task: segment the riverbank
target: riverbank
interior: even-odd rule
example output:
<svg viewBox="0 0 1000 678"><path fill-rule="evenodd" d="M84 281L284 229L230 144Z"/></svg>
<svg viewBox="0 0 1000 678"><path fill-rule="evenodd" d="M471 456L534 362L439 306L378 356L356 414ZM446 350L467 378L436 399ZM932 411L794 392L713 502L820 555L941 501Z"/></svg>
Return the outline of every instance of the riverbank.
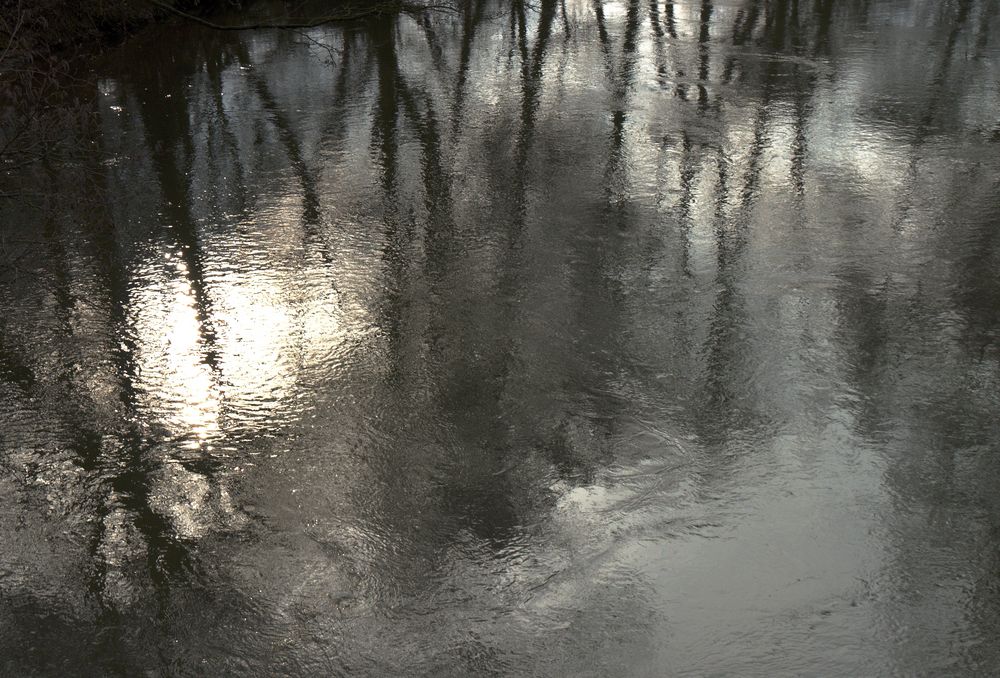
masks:
<svg viewBox="0 0 1000 678"><path fill-rule="evenodd" d="M170 16L169 7L205 13L222 4L216 0L171 0L167 3L153 3L146 0L43 0L28 2L21 0L3 0L0 4L0 185L0 198L20 196L21 190L9 184L18 182L19 176L41 161L52 158L64 149L65 141L75 137L91 116L92 108L88 103L93 89L87 75L88 64L102 53L150 24Z"/></svg>
<svg viewBox="0 0 1000 678"><path fill-rule="evenodd" d="M82 55L112 45L153 21L169 15L169 8L202 12L211 11L223 3L216 0L200 0L151 2L147 0L85 0L81 2L66 0L44 0L28 3L23 0L5 0L0 18L0 34L5 44L5 50L2 54L8 64L16 64L20 60L58 56L64 59Z"/></svg>
<svg viewBox="0 0 1000 678"><path fill-rule="evenodd" d="M294 3L260 1L194 0L43 0L29 3L24 0L0 0L0 199L21 195L20 189L11 187L27 169L65 149L65 140L82 136L79 127L92 117L93 82L88 74L95 58L152 25L173 21L184 21L220 30L239 30L263 28L296 29L402 11L421 11L424 7L395 0L375 1L348 5L338 0L319 0Z"/></svg>

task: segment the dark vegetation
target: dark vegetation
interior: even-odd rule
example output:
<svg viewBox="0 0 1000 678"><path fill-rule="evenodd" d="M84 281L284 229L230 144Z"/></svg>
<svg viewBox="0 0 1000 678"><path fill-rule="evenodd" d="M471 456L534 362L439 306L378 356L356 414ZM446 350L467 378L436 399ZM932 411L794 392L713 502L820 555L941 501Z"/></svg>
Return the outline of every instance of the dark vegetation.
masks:
<svg viewBox="0 0 1000 678"><path fill-rule="evenodd" d="M0 199L27 196L17 180L44 165L66 159L67 141L79 138L78 130L88 123L93 110L87 103L93 92L85 67L88 60L154 21L185 20L223 31L270 27L295 29L383 13L419 10L427 8L395 0L363 0L358 5L337 0L313 4L304 15L294 15L302 10L303 3L284 3L292 15L279 19L239 19L253 16L250 2L235 0L0 0ZM214 20L214 16L225 10L228 21Z"/></svg>
<svg viewBox="0 0 1000 678"><path fill-rule="evenodd" d="M131 33L165 14L164 10L145 0L0 0L0 197L22 196L23 186L14 186L17 177L40 165L51 164L64 155L67 141L74 138L81 125L88 125L91 109L85 102L91 95L83 65L104 48L115 44ZM204 11L219 3L214 0L193 0L186 3L175 2L189 10Z"/></svg>

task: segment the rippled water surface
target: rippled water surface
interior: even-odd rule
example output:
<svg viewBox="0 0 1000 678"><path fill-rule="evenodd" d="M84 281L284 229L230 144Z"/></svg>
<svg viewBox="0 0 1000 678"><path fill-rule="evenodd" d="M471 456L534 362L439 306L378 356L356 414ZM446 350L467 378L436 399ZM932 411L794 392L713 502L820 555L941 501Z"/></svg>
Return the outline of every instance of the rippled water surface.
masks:
<svg viewBox="0 0 1000 678"><path fill-rule="evenodd" d="M5 264L0 271L0 673L7 675L493 675L580 676L991 675L1000 663L1000 5L992 0L469 1L460 9L294 31L215 32L184 24L142 33L97 67L96 124L87 163L50 169L49 208L6 201L0 219Z"/></svg>

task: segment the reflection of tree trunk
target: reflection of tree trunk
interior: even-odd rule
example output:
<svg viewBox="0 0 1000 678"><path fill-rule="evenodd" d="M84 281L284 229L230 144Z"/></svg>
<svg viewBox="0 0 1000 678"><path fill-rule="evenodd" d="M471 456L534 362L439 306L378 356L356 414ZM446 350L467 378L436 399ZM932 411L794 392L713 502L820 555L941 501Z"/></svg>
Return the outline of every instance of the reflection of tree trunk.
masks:
<svg viewBox="0 0 1000 678"><path fill-rule="evenodd" d="M816 0L814 14L817 18L817 23L816 34L814 38L814 54L817 55L825 53L829 50L829 35L832 24L832 13L835 0Z"/></svg>
<svg viewBox="0 0 1000 678"><path fill-rule="evenodd" d="M396 74L397 89L404 113L417 133L421 148L422 180L428 216L428 228L426 246L428 268L434 278L443 275L447 258L447 250L452 234L452 208L450 178L444 166L441 140L438 123L430 96L425 96L425 112L421 113L415 96L401 74L397 69Z"/></svg>
<svg viewBox="0 0 1000 678"><path fill-rule="evenodd" d="M941 59L929 87L930 94L927 105L915 132L910 151L910 159L905 188L898 193L898 214L895 223L897 229L901 227L913 203L913 197L917 182L920 162L922 160L921 149L931 133L935 119L945 97L948 84L948 79L958 37L968 21L970 9L971 0L959 0L957 13L942 49Z"/></svg>
<svg viewBox="0 0 1000 678"><path fill-rule="evenodd" d="M636 43L640 20L640 5L638 0L630 0L627 10L620 74L616 73L611 58L610 50L606 51L608 76L611 80L610 85L614 95L612 115L612 129L609 161L605 175L605 185L608 191L608 204L619 202L626 193L625 185L629 179L626 175L627 159L624 147L629 97L633 87ZM614 196L616 184L621 186L618 197Z"/></svg>
<svg viewBox="0 0 1000 678"><path fill-rule="evenodd" d="M395 24L390 17L380 17L373 22L372 34L380 36L374 47L377 75L377 98L372 123L371 142L378 153L383 198L382 209L385 232L385 244L382 255L389 278L385 284L385 298L380 323L386 330L391 358L390 375L393 380L400 380L404 374L403 355L404 288L407 268L408 242L412 236L412 228L403 225L399 210L399 153L398 130L399 121L398 84L398 66L396 49Z"/></svg>
<svg viewBox="0 0 1000 678"><path fill-rule="evenodd" d="M734 23L732 43L735 47L745 45L751 38L759 20L760 10L760 0L750 0L748 9L741 8L738 12ZM730 83L737 64L737 55L732 55L726 59L721 78L723 83Z"/></svg>
<svg viewBox="0 0 1000 678"><path fill-rule="evenodd" d="M760 175L762 168L762 159L767 140L767 121L775 66L769 65L765 76L763 86L764 91L753 130L753 140L748 155L748 165L742 188L739 213L736 225L738 237L736 241L741 247L745 244L745 236L748 230L753 208L760 196Z"/></svg>
<svg viewBox="0 0 1000 678"><path fill-rule="evenodd" d="M467 79L471 61L472 47L474 43L476 30L481 20L482 0L476 0L475 2L465 5L463 9L463 27L460 48L459 62L452 113L452 136L459 135L465 100Z"/></svg>
<svg viewBox="0 0 1000 678"><path fill-rule="evenodd" d="M761 0L750 0L748 9L741 8L737 14L733 31L733 45L744 45L750 40L756 27L760 17L760 4Z"/></svg>
<svg viewBox="0 0 1000 678"><path fill-rule="evenodd" d="M202 347L202 361L218 376L216 337L211 322L211 305L205 280L203 251L195 222L191 214L192 192L185 177L189 176L194 158L194 140L188 123L190 110L184 79L175 73L169 73L175 86L157 93L155 111L151 95L137 101L137 110L151 153L151 162L162 196L161 211L172 228L168 231L185 265L184 275L192 291ZM148 457L149 444L137 423L127 423L111 450L122 459L110 482L118 505L141 535L147 553L150 578L162 595L172 573L185 567L189 559L186 547L176 538L171 522L151 507L152 475L160 466L159 460ZM117 256L113 265L107 269L112 323L121 339L121 348L116 350L116 371L122 380L121 395L126 422L138 422L140 417L136 394L137 367L135 361L138 343L130 328L127 270ZM100 537L98 548L113 548L121 534ZM105 250L115 252L119 250L114 231L106 235ZM197 464L197 473L211 473L212 462ZM104 521L106 529L116 510L112 505ZM177 159L177 143L183 148L183 162Z"/></svg>
<svg viewBox="0 0 1000 678"><path fill-rule="evenodd" d="M401 72L396 71L397 89L405 116L417 131L422 153L422 177L428 210L433 223L445 224L450 218L449 213L451 201L450 186L442 159L442 146L437 120L430 96L425 96L425 112L421 112L415 95L403 78Z"/></svg>
<svg viewBox="0 0 1000 678"><path fill-rule="evenodd" d="M5 331L4 324L0 322L0 378L7 382L14 384L24 391L28 391L36 385L36 378L30 366L23 358L20 352L5 339Z"/></svg>
<svg viewBox="0 0 1000 678"><path fill-rule="evenodd" d="M526 68L528 63L527 32L527 28L526 9L524 0L514 0L512 7L512 20L517 22L511 26L516 28L515 34L517 37L517 42L521 56L522 68Z"/></svg>
<svg viewBox="0 0 1000 678"><path fill-rule="evenodd" d="M609 41L609 37L607 31L605 18L603 8L603 0L594 0L593 2L596 21L598 28L599 41L603 47L607 48Z"/></svg>
<svg viewBox="0 0 1000 678"><path fill-rule="evenodd" d="M744 251L749 242L749 229L753 208L760 194L759 184L763 153L766 143L767 116L772 86L773 66L769 66L763 85L764 93L755 123L738 209L730 227L724 217L724 205L728 202L726 164L720 157L719 166L719 193L716 211L716 236L718 260L716 281L719 289L713 308L713 313L706 349L706 394L709 408L717 413L723 422L733 421L745 405L739 402L739 385L747 376L741 366L742 362L751 358L742 326L746 324L746 312L739 279ZM715 434L723 435L732 428L727 423L714 429Z"/></svg>
<svg viewBox="0 0 1000 678"><path fill-rule="evenodd" d="M984 58L989 47L991 34L991 26L998 12L1000 12L1000 3L992 2L986 2L979 14L979 23L976 30L976 52L973 58L977 60Z"/></svg>
<svg viewBox="0 0 1000 678"><path fill-rule="evenodd" d="M696 163L692 155L692 144L689 136L686 131L682 131L682 155L680 163L680 174L681 196L679 201L681 230L683 239L682 250L682 269L687 276L693 275L690 259L693 222L691 212L694 199L694 183L697 172Z"/></svg>
<svg viewBox="0 0 1000 678"><path fill-rule="evenodd" d="M373 118L372 143L376 145L379 153L382 185L386 200L386 208L396 203L396 192L398 188L398 145L396 140L398 109L396 90L396 74L398 70L396 59L394 27L384 18L377 21L386 37L376 43L375 53L377 65L377 94L375 111Z"/></svg>
<svg viewBox="0 0 1000 678"><path fill-rule="evenodd" d="M188 92L175 74L171 74L177 86L164 93L164 100L153 103L149 94L138 98L138 112L151 154L151 161L161 191L163 216L171 227L169 231L185 265L185 274L194 298L196 315L203 346L202 359L213 371L217 370L217 340L211 317L211 302L205 281L204 256L196 226L191 214L191 192L187 181L194 158L193 140L189 125ZM184 146L184 168L178 166L175 145L178 141Z"/></svg>
<svg viewBox="0 0 1000 678"><path fill-rule="evenodd" d="M240 153L239 144L230 124L229 117L226 112L223 97L224 90L222 79L223 66L221 57L209 58L206 61L205 69L208 76L208 84L213 95L217 124L226 146L229 150L233 159L233 164L236 173L235 182L238 203L237 208L240 213L247 214L250 209L250 197L246 179L246 171Z"/></svg>
<svg viewBox="0 0 1000 678"><path fill-rule="evenodd" d="M649 11L650 27L653 34L653 40L656 58L655 63L655 68L657 75L657 81L661 87L665 88L668 80L668 70L667 65L666 50L663 38L665 34L663 27L663 21L660 16L658 0L649 0ZM672 9L672 5L668 1L667 5Z"/></svg>
<svg viewBox="0 0 1000 678"><path fill-rule="evenodd" d="M739 325L742 320L743 303L734 277L736 273L733 260L727 255L728 244L725 233L726 207L729 201L729 188L727 162L720 144L717 161L718 169L718 184L716 188L715 215L716 241L718 252L716 284L720 287L715 299L704 351L706 363L705 395L707 407L717 416L717 421L725 422L720 428L724 437L733 426L729 424L735 417L733 401L735 397L729 379L738 380L740 346L734 345L738 340ZM709 430L715 429L715 424Z"/></svg>
<svg viewBox="0 0 1000 678"><path fill-rule="evenodd" d="M810 104L809 100L815 88L816 82L816 76L812 73L806 76L804 84L800 82L800 67L796 66L794 72L796 87L794 98L794 112L793 129L794 133L791 150L791 160L790 177L800 204L805 194L805 168L808 151L808 141L806 131L810 109Z"/></svg>
<svg viewBox="0 0 1000 678"><path fill-rule="evenodd" d="M1000 346L996 339L1000 331L1000 280L996 273L996 263L1000 257L1000 229L987 218L979 220L976 226L978 232L968 239L965 254L960 258L956 274L960 282L953 289L952 296L956 308L964 310L965 322L963 330L968 341L976 347L982 358L991 347L995 352ZM984 215L1000 213L1000 180L992 183L992 205L983 211Z"/></svg>
<svg viewBox="0 0 1000 678"><path fill-rule="evenodd" d="M713 5L711 0L703 0L699 20L699 56L698 85L699 94L698 98L699 110L705 111L708 104L708 96L706 84L708 82L710 57L709 47L710 43L710 27L713 11Z"/></svg>
<svg viewBox="0 0 1000 678"><path fill-rule="evenodd" d="M849 353L852 357L845 369L845 376L852 392L861 396L856 425L864 436L878 439L880 428L888 415L880 410L880 404L891 401L882 392L886 366L889 359L887 352L890 333L887 329L886 316L889 309L885 290L874 280L871 272L861 267L846 267L836 274L840 282L835 291L837 312L836 329L840 342L850 347Z"/></svg>
<svg viewBox="0 0 1000 678"><path fill-rule="evenodd" d="M642 22L642 4L640 0L629 0L626 9L621 54L617 64L607 28L601 0L595 0L594 7L609 88L612 94L611 130L607 164L604 175L606 218L596 224L605 231L605 224L621 232L632 226L628 203L628 150L626 146L626 130L635 76L639 33ZM578 240L573 258L577 263L571 267L572 289L577 291L574 323L587 338L584 345L611 346L619 344L625 300L615 281L614 271L607 271L621 260L618 248L606 249L609 245L623 242L613 235L603 233L597 237ZM600 388L588 395L586 409L594 414L586 418L573 411L565 412L555 430L545 432L547 437L543 444L550 462L565 476L577 482L588 482L593 473L604 442L614 434L615 424L620 421L623 401L598 395ZM588 364L567 359L563 380L594 386L594 376L587 371ZM618 359L611 357L596 370L602 380L619 372ZM586 430L586 441L581 440L577 428Z"/></svg>
<svg viewBox="0 0 1000 678"><path fill-rule="evenodd" d="M957 12L952 28L949 32L942 50L942 57L937 70L931 82L931 96L918 129L915 145L921 144L925 139L933 122L938 109L944 97L958 36L964 28L969 17L971 5L971 0L959 0Z"/></svg>
<svg viewBox="0 0 1000 678"><path fill-rule="evenodd" d="M665 1L665 18L668 34L672 40L677 38L674 6L674 2L670 0Z"/></svg>
<svg viewBox="0 0 1000 678"><path fill-rule="evenodd" d="M430 17L428 13L425 13L415 20L424 33L435 70L439 73L443 73L445 69L443 57L443 50L437 37Z"/></svg>
<svg viewBox="0 0 1000 678"><path fill-rule="evenodd" d="M638 30L640 23L640 0L629 0L626 12L626 17L625 32L623 42L623 50L627 56L635 53L637 45ZM634 59L627 62L629 69L634 61Z"/></svg>
<svg viewBox="0 0 1000 678"><path fill-rule="evenodd" d="M766 7L764 30L765 35L769 37L769 45L773 50L778 51L782 50L785 46L786 34L786 23L788 7L787 0L775 0Z"/></svg>
<svg viewBox="0 0 1000 678"><path fill-rule="evenodd" d="M271 92L265 77L253 69L248 69L248 75L263 109L267 114L277 133L302 188L303 212L302 219L304 243L316 249L328 270L332 271L336 265L336 258L331 251L320 228L321 212L319 184L318 178L306 161L301 143L292 124ZM329 117L322 127L321 147L327 145L330 141L339 142L346 133L345 120L351 58L351 51L345 43L333 91L330 96ZM249 58L244 44L240 41L235 48L237 63L245 66L249 66Z"/></svg>
<svg viewBox="0 0 1000 678"><path fill-rule="evenodd" d="M523 227L527 218L528 161L533 144L535 122L541 89L544 62L556 10L556 0L542 0L537 29L535 44L530 56L522 65L522 94L521 131L517 142L515 190L519 215L513 224L510 239L511 246L515 249L519 248ZM518 10L523 15L519 23L523 23L524 4L518 2ZM524 55L528 55L525 43Z"/></svg>
<svg viewBox="0 0 1000 678"><path fill-rule="evenodd" d="M316 178L306 162L300 143L296 137L293 127L281 109L270 90L264 77L253 68L248 68L247 75L262 106L276 130L279 138L284 146L292 168L299 180L302 189L303 209L303 221L308 227L316 228L320 217L320 202ZM244 44L238 43L235 50L238 62L245 67L251 64Z"/></svg>
<svg viewBox="0 0 1000 678"><path fill-rule="evenodd" d="M100 449L100 434L91 427L92 414L86 407L88 399L76 393L78 386L73 377L72 363L77 359L71 356L63 356L59 379L59 393L57 397L61 404L74 404L62 411L73 433L72 450L81 466L89 470L99 463ZM58 218L52 218L44 230L53 293L59 325L67 335L58 339L72 340L74 334L73 315L78 303L78 297L74 294L70 258L64 242L71 236L61 225ZM53 174L53 185L58 185L58 178ZM31 376L29 371L25 376Z"/></svg>
<svg viewBox="0 0 1000 678"><path fill-rule="evenodd" d="M664 32L659 13L659 4L658 0L649 0L648 8L650 20L650 27L655 38L661 38L664 36Z"/></svg>
<svg viewBox="0 0 1000 678"><path fill-rule="evenodd" d="M497 295L501 302L497 326L500 332L494 341L497 358L488 366L490 373L483 383L493 385L493 392L482 396L494 403L500 403L503 396L504 385L508 382L516 358L515 349L516 343L512 338L518 323L519 307L516 301L523 277L522 251L524 231L528 218L528 189L531 180L529 164L534 141L534 128L541 88L544 66L552 25L556 16L557 0L542 0L534 45L529 57L522 63L522 86L521 127L515 154L515 178L511 190L515 213L508 238L508 249L502 261L497 286ZM502 428L495 431L493 450L505 449L501 442L509 434ZM495 456L490 462L501 467L506 461ZM523 3L518 2L517 11L524 13ZM496 421L491 421L490 428L497 428ZM524 56L529 56L525 43Z"/></svg>
<svg viewBox="0 0 1000 678"><path fill-rule="evenodd" d="M141 422L136 385L138 370L135 359L139 347L128 314L130 303L127 265L113 225L108 218L108 227L94 231L92 236L96 251L109 254L109 260L95 267L108 296L110 339L120 412L114 431L94 431L85 435L89 441L84 458L89 457L91 444L99 446L101 476L106 479L109 495L101 507L92 548L96 569L95 592L110 611L116 608L112 569L121 566L108 563L109 553L127 546L118 542L122 535L108 531L114 515L120 513L128 518L141 536L146 553L146 574L163 599L172 574L187 568L190 558L183 544L177 540L170 524L151 507L152 473L156 468L156 462L148 457L149 444L139 427Z"/></svg>

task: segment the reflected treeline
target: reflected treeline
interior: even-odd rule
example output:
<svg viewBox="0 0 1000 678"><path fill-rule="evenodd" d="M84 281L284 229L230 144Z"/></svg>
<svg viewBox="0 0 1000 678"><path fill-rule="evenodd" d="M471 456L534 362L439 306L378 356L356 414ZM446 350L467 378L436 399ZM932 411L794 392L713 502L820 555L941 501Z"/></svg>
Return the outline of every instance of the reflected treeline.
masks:
<svg viewBox="0 0 1000 678"><path fill-rule="evenodd" d="M645 535L676 503L711 494L780 436L816 437L823 417L848 421L859 443L889 449L885 482L907 509L945 504L974 523L969 540L981 545L996 518L981 477L996 478L996 465L968 451L989 447L1000 331L996 183L996 92L983 77L998 49L996 3L989 1L882 3L825 0L660 1L474 0L453 13L377 17L355 25L270 33L165 30L162 41L125 47L129 63L109 66L98 95L101 152L90 169L104 180L103 207L50 218L37 236L43 246L4 274L0 340L0 466L76 538L65 550L86 568L94 617L107 626L138 613L166 624L176 589L205 584L199 546L289 520L281 492L301 492L302 525L371 607L433 597L455 554L473 541L522 577L489 603L503 606L550 581L514 556L562 510L574 489L602 487L606 522L586 538L556 534L551 541L583 562L600 562L625 533ZM975 555L968 566L979 623L997 612L992 557ZM885 57L866 41L883 33L904 46ZM912 448L941 474L925 478L904 453ZM23 238L36 224L10 218L4 237ZM281 476L285 454L313 477ZM109 631L100 644L136 642Z"/></svg>

